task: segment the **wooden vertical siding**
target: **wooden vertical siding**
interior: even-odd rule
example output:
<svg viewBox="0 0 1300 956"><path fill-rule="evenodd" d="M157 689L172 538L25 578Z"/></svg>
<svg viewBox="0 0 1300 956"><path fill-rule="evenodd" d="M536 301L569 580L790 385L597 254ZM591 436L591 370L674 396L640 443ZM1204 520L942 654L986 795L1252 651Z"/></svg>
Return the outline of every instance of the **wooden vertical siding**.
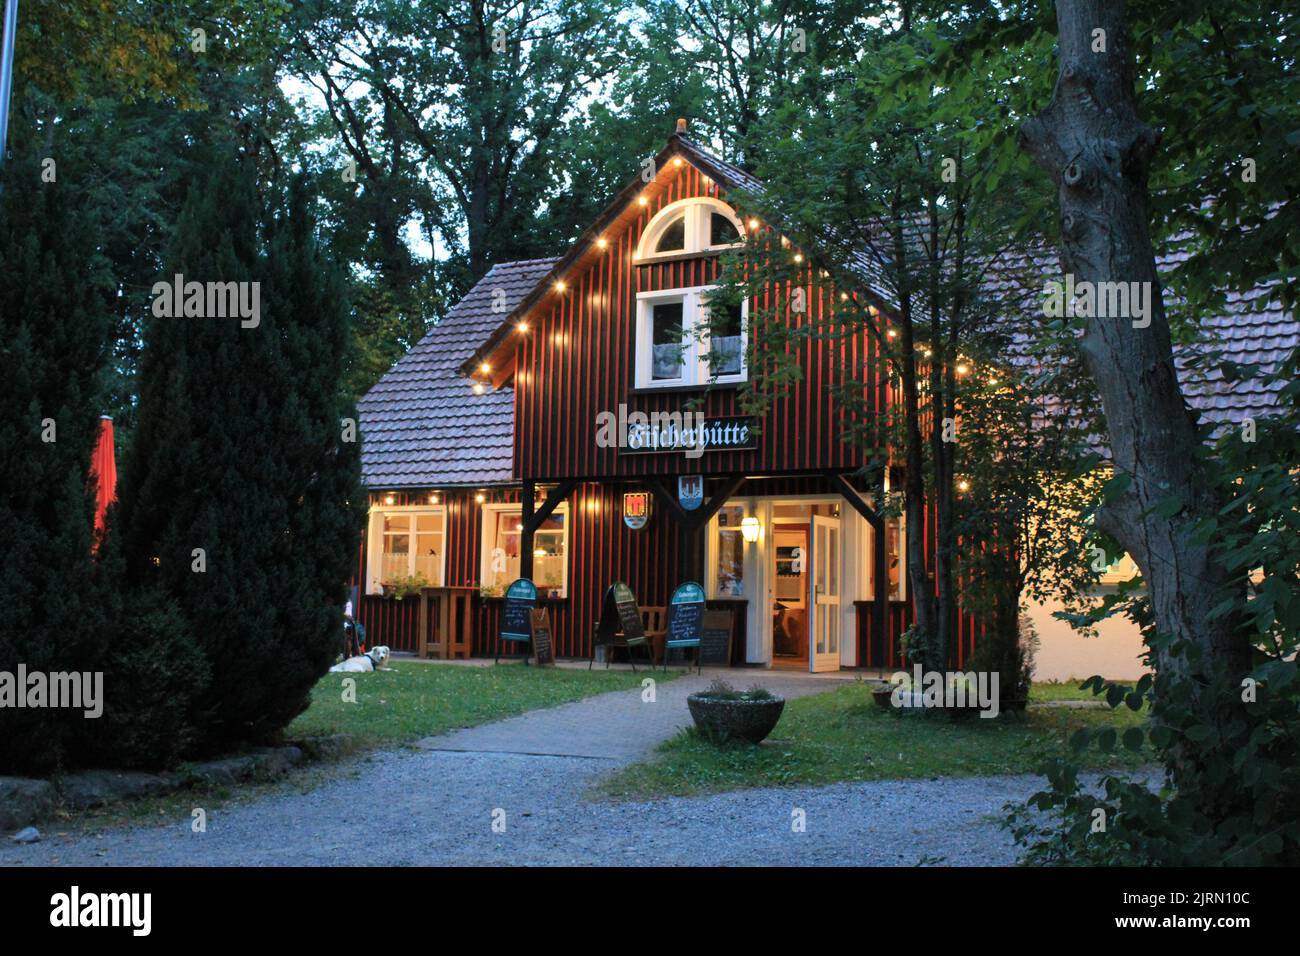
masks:
<svg viewBox="0 0 1300 956"><path fill-rule="evenodd" d="M855 601L859 666L889 669L907 667L907 659L901 648L901 634L915 621L915 608L909 593L906 601L890 601L887 616L887 633L883 635L876 634L873 601ZM974 653L976 641L984 636L986 624L973 614L959 609L955 623L956 667L963 668ZM934 534L938 507L932 506L925 510L926 523L924 534L927 569L933 574L937 559L937 541ZM964 582L958 571L957 590L959 598ZM936 578L934 594L938 594L938 583Z"/></svg>
<svg viewBox="0 0 1300 956"><path fill-rule="evenodd" d="M514 467L517 478L556 479L678 474L684 470L706 474L745 474L856 469L860 452L844 440L860 415L870 422L885 390L879 345L864 331L842 338L806 336L796 344L805 378L776 396L762 421L756 450L710 452L688 462L679 454L628 454L595 445L597 413L616 412L621 404L644 413L682 411L688 400L704 393L634 393L637 292L707 285L716 281L721 268L717 255L703 255L675 261L636 265L632 260L643 230L661 208L682 198L719 196L719 187L687 163L626 230L606 236L608 246L592 267L567 279L567 290L521 340L516 354ZM772 310L786 323L802 330L834 320L839 293L811 261L805 261L800 272L807 309L799 314L790 309L791 290L788 283L774 284L751 305L750 336L763 335L757 312ZM717 387L705 394L702 410L710 418L741 416L736 388ZM855 411L832 399L831 388L859 381L867 404L864 412ZM793 255L769 232L772 255Z"/></svg>

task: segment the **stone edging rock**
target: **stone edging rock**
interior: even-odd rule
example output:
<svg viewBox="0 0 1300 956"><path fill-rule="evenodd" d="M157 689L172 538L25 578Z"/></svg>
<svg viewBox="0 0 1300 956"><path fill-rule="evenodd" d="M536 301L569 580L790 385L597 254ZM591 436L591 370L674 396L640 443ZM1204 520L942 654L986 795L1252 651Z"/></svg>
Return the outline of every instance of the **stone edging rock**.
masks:
<svg viewBox="0 0 1300 956"><path fill-rule="evenodd" d="M160 795L199 785L222 785L277 778L304 762L336 759L349 749L350 741L344 734L332 737L308 738L282 746L260 748L239 755L202 762L185 764L173 771L155 773L138 771L88 770L63 775L51 780L0 776L0 832L7 833L24 828L60 805L71 810L84 810L122 801Z"/></svg>

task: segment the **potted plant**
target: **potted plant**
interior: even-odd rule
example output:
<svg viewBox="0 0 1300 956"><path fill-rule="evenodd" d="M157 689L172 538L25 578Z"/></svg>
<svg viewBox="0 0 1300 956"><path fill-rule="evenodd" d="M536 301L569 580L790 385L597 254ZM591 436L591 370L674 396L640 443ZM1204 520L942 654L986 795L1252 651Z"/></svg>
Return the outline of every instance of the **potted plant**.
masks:
<svg viewBox="0 0 1300 956"><path fill-rule="evenodd" d="M400 601L407 597L416 596L425 588L432 587L431 583L420 574L409 576L399 576L388 582L383 582L384 596Z"/></svg>
<svg viewBox="0 0 1300 956"><path fill-rule="evenodd" d="M785 700L756 685L746 692L738 692L721 679L717 679L705 690L688 696L688 706L698 733L706 739L718 744L733 740L742 740L757 744L769 735L781 717Z"/></svg>

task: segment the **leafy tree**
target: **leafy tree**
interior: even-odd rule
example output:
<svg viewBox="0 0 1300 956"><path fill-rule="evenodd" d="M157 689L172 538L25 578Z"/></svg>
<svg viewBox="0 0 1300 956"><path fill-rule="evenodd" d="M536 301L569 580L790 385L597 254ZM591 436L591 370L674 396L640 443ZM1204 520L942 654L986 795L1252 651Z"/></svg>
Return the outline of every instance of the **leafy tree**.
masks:
<svg viewBox="0 0 1300 956"><path fill-rule="evenodd" d="M337 650L343 588L361 527L357 444L342 440L346 408L339 397L348 341L348 317L341 278L316 243L308 189L300 181L262 233L262 215L249 159L227 149L213 153L211 178L191 190L163 276L183 275L187 281L260 283L260 322L235 318L155 317L149 322L141 371L139 427L122 486L121 521L129 577L141 589L157 588L179 604L212 678L193 713L200 748L264 738L281 728L306 706L309 691Z"/></svg>
<svg viewBox="0 0 1300 956"><path fill-rule="evenodd" d="M1075 769L1064 763L1053 769L1053 789L1037 796L1035 806L1061 814L1062 828L1046 832L1022 819L1020 833L1045 860L1124 857L1127 862L1293 862L1300 857L1300 827L1292 810L1300 796L1300 776L1296 772L1296 627L1297 555L1287 538L1296 512L1295 439L1295 355L1282 371L1284 413L1268 432L1275 442L1262 450L1230 436L1207 448L1208 431L1187 414L1172 359L1172 335L1155 266L1150 226L1148 173L1161 138L1141 117L1125 7L1060 0L1056 7L1061 66L1052 103L1021 129L1025 147L1056 181L1061 212L1062 269L1083 281L1142 282L1154 290L1149 323L1094 317L1079 321L1081 354L1101 396L1114 468L1097 521L1134 557L1149 588L1150 622L1146 638L1156 675L1133 688L1092 681L1113 706L1153 703L1153 737L1175 789L1167 798L1119 780L1108 780L1102 800L1079 790ZM1093 840L1082 817L1098 809L1117 825ZM1229 208L1206 219L1238 218L1239 198L1230 191L1207 198ZM1291 212L1275 204L1279 229L1254 227L1257 234L1284 234ZM1252 245L1248 220L1232 241L1244 255ZM1141 731L1134 730L1124 744L1141 745ZM1098 737L1102 747L1114 747L1114 734Z"/></svg>

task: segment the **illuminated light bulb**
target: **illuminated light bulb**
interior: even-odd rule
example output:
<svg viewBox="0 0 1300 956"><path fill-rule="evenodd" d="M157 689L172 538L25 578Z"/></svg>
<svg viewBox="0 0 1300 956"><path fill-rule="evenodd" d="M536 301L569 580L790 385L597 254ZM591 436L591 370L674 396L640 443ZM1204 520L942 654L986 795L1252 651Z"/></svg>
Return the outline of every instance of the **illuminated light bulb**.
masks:
<svg viewBox="0 0 1300 956"><path fill-rule="evenodd" d="M673 162L674 167L680 167L684 161L679 157L674 157Z"/></svg>
<svg viewBox="0 0 1300 956"><path fill-rule="evenodd" d="M958 364L956 367L956 371L957 375L962 376L968 374L970 368L965 364Z"/></svg>
<svg viewBox="0 0 1300 956"><path fill-rule="evenodd" d="M926 349L925 351L924 349L924 357L929 359L932 355L932 351L930 349Z"/></svg>
<svg viewBox="0 0 1300 956"><path fill-rule="evenodd" d="M522 531L523 527L523 523L517 523L516 526L516 530Z"/></svg>
<svg viewBox="0 0 1300 956"><path fill-rule="evenodd" d="M794 261L797 263L803 263L803 257L801 253L796 253L794 256Z"/></svg>
<svg viewBox="0 0 1300 956"><path fill-rule="evenodd" d="M521 321L517 325L517 330L521 333L526 333L528 330L528 326L526 322Z"/></svg>
<svg viewBox="0 0 1300 956"><path fill-rule="evenodd" d="M648 203L648 199L644 196L639 196L638 199L638 204L645 207Z"/></svg>
<svg viewBox="0 0 1300 956"><path fill-rule="evenodd" d="M843 292L840 294L841 301L847 301L849 297L847 293Z"/></svg>
<svg viewBox="0 0 1300 956"><path fill-rule="evenodd" d="M748 225L751 230L759 228L759 220L755 218L750 218L748 221Z"/></svg>
<svg viewBox="0 0 1300 956"><path fill-rule="evenodd" d="M554 286L555 290L558 292L564 292L566 288L566 284L562 281L557 281Z"/></svg>
<svg viewBox="0 0 1300 956"><path fill-rule="evenodd" d="M485 495L481 492L475 495L475 501L480 504L484 503L486 499Z"/></svg>
<svg viewBox="0 0 1300 956"><path fill-rule="evenodd" d="M597 239L596 243L599 248L604 249L607 247L608 243L604 236Z"/></svg>
<svg viewBox="0 0 1300 956"><path fill-rule="evenodd" d="M491 371L490 363L484 362L480 366L480 371L485 374Z"/></svg>
<svg viewBox="0 0 1300 956"><path fill-rule="evenodd" d="M395 502L395 496L390 494L385 497L385 503L392 506Z"/></svg>
<svg viewBox="0 0 1300 956"><path fill-rule="evenodd" d="M473 394L480 395L484 393L484 387L482 383L475 383L472 388Z"/></svg>
<svg viewBox="0 0 1300 956"><path fill-rule="evenodd" d="M887 332L887 337L892 340L897 337L897 331L893 329L889 329Z"/></svg>
<svg viewBox="0 0 1300 956"><path fill-rule="evenodd" d="M429 494L429 503L434 505L438 504L439 499L437 494Z"/></svg>
<svg viewBox="0 0 1300 956"><path fill-rule="evenodd" d="M968 491L970 486L968 480L962 479L957 483L958 490L964 492Z"/></svg>
<svg viewBox="0 0 1300 956"><path fill-rule="evenodd" d="M999 380L995 377L988 380L988 384L991 386L996 386Z"/></svg>

